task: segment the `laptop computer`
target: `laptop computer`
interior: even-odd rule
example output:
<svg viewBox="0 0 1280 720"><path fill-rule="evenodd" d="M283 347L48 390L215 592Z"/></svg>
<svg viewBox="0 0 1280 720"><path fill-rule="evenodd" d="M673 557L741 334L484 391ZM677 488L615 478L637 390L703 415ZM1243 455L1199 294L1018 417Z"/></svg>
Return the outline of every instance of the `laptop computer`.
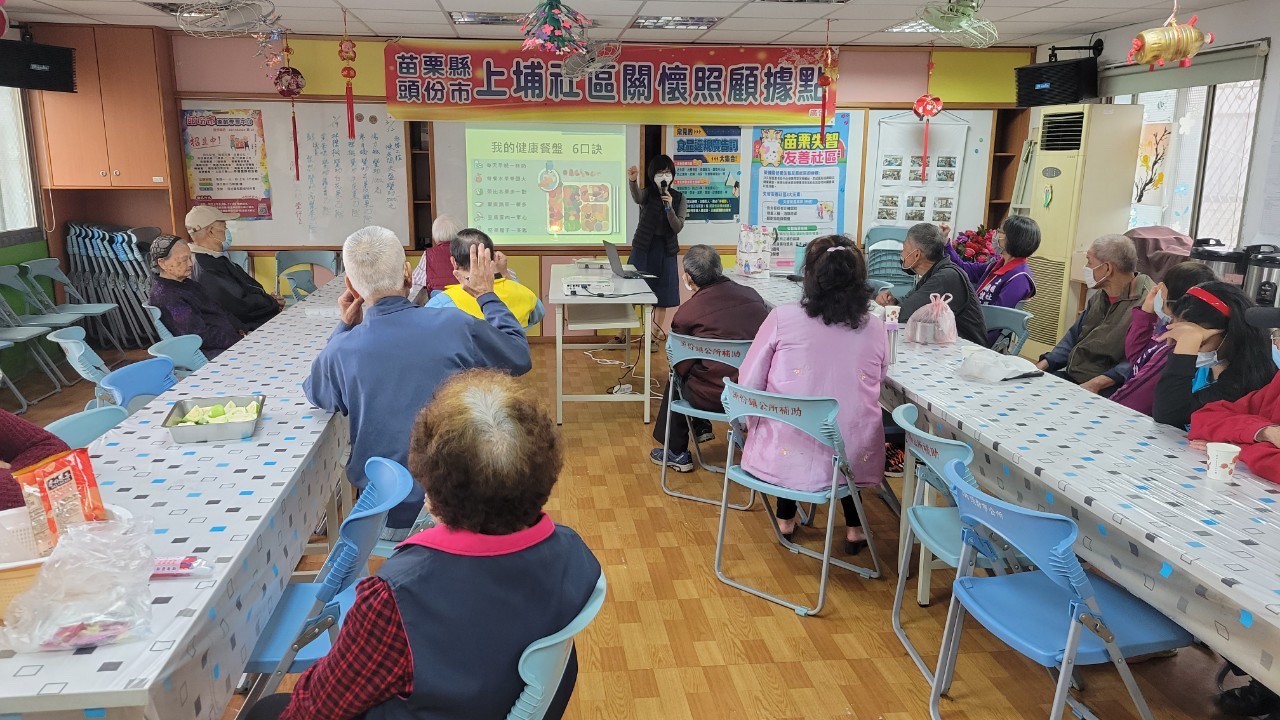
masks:
<svg viewBox="0 0 1280 720"><path fill-rule="evenodd" d="M651 275L632 270L625 270L620 260L616 244L607 241L603 241L604 248L612 271L615 276L626 279L656 279L656 276Z"/></svg>

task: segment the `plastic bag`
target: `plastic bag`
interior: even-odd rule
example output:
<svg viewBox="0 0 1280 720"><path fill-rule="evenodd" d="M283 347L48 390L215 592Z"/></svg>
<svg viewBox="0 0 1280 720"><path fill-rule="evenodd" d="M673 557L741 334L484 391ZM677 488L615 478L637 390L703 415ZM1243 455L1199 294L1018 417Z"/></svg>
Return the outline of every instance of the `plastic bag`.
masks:
<svg viewBox="0 0 1280 720"><path fill-rule="evenodd" d="M930 294L930 303L913 313L908 320L905 333L905 341L927 344L946 344L955 342L958 337L955 317L949 305L953 297L949 294Z"/></svg>
<svg viewBox="0 0 1280 720"><path fill-rule="evenodd" d="M959 374L963 379L987 383L996 383L1030 373L1035 373L1039 369L1032 363L1022 357L1005 355L983 348L976 350L964 358L959 369Z"/></svg>
<svg viewBox="0 0 1280 720"><path fill-rule="evenodd" d="M155 557L149 545L150 523L130 520L86 523L65 528L57 546L42 568L33 587L12 600L5 615L8 645L20 652L75 649L143 638L150 634L152 613L149 580L155 566Z"/></svg>
<svg viewBox="0 0 1280 720"><path fill-rule="evenodd" d="M767 275L770 269L772 252L775 236L766 226L741 225L736 256L736 269L739 274L745 276L760 276Z"/></svg>

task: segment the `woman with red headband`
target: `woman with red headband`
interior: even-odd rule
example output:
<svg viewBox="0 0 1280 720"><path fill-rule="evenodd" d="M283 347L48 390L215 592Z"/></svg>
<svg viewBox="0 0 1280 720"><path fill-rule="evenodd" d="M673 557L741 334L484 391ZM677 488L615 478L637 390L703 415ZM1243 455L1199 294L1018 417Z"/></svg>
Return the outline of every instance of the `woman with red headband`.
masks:
<svg viewBox="0 0 1280 720"><path fill-rule="evenodd" d="M1190 289L1172 308L1173 321L1162 338L1172 344L1172 350L1156 388L1153 416L1158 422L1186 429L1192 413L1209 403L1221 400L1234 401L1266 385L1276 373L1266 331L1249 325L1245 319L1245 310L1254 305L1241 289L1228 283L1215 281L1201 284Z"/></svg>

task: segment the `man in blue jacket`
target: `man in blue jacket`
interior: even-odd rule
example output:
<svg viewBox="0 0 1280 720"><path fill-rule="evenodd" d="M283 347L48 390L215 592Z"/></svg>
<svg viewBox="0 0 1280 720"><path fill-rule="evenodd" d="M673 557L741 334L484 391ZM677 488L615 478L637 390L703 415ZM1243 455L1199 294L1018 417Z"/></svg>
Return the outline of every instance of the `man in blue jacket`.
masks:
<svg viewBox="0 0 1280 720"><path fill-rule="evenodd" d="M346 476L358 489L365 485L364 465L370 457L381 456L406 465L410 433L415 416L433 397L438 387L456 372L472 368L493 368L521 375L531 370L530 350L525 333L505 304L494 293L494 262L491 253L481 246L472 246L470 270L456 273L459 283L480 304L484 321L462 313L418 307L404 296L410 283L403 245L390 229L369 226L351 235L343 245L346 290L338 300L341 322L317 358L303 387L310 402L322 409L350 416L351 450ZM383 539L397 540L405 537L423 505L423 494L417 487L407 500L389 513Z"/></svg>

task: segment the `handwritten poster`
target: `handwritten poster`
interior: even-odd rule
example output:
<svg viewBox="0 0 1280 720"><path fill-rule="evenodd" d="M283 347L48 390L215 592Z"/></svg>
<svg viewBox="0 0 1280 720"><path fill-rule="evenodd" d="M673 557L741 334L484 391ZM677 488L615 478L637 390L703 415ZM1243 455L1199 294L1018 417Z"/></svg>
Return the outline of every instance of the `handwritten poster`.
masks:
<svg viewBox="0 0 1280 720"><path fill-rule="evenodd" d="M824 140L818 127L782 127L756 126L753 133L751 225L766 225L777 230L777 239L773 247L774 267L780 269L793 267L795 248L819 236L842 233L844 229L844 201L850 121L849 113L837 113L833 125L828 127Z"/></svg>
<svg viewBox="0 0 1280 720"><path fill-rule="evenodd" d="M267 167L267 151L261 111L248 109L216 110L189 109L182 111L183 141L189 199L193 205L210 205L225 212L237 214L246 219L272 219L271 190Z"/></svg>
<svg viewBox="0 0 1280 720"><path fill-rule="evenodd" d="M329 224L328 220L348 220L352 228L381 222L388 212L395 212L404 204L397 176L405 161L402 136L384 124L368 123L363 117L357 123L357 138L348 138L345 126L305 132L300 141L303 191L295 201L295 218L313 234Z"/></svg>
<svg viewBox="0 0 1280 720"><path fill-rule="evenodd" d="M674 187L686 197L687 221L714 221L737 222L740 210L741 163L741 128L737 126L703 126L678 125L674 127L675 147L673 158L677 170Z"/></svg>

